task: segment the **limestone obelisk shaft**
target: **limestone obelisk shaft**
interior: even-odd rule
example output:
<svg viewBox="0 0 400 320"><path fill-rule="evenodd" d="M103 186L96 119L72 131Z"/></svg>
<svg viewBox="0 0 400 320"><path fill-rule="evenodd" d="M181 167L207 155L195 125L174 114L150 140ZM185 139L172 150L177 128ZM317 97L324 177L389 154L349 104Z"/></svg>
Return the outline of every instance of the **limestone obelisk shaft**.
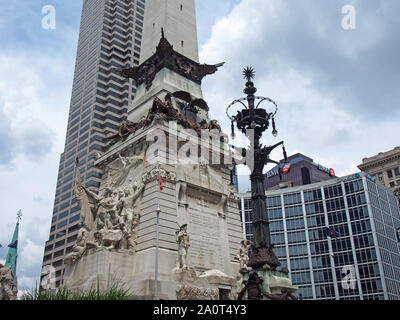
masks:
<svg viewBox="0 0 400 320"><path fill-rule="evenodd" d="M195 0L152 0L146 2L146 6L144 23L143 38L140 59L141 64L150 57L155 51L155 49L159 42L161 34L163 28L165 36L173 46L175 51L180 53L194 61L199 62L196 22L195 5Z"/></svg>

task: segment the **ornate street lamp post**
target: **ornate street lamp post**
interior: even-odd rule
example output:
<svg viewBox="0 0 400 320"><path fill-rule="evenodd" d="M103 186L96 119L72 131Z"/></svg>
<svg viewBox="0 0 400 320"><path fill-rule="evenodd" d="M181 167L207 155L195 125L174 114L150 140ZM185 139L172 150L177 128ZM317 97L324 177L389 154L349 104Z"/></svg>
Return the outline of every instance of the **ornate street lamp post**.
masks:
<svg viewBox="0 0 400 320"><path fill-rule="evenodd" d="M253 162L251 176L250 174L253 211L253 230L255 246L252 251L248 265L254 269L259 269L267 265L273 269L281 265L273 250L273 245L271 241L268 216L267 212L263 169L269 163L279 164L280 163L269 158L270 153L277 147L282 145L285 163L283 172L289 170L289 164L283 143L283 141L271 146L263 146L260 142L262 135L269 127L271 120L272 124L272 134L276 137L278 133L276 129L274 116L277 114L277 105L271 98L255 96L257 90L254 86L253 80L255 72L252 67L246 67L243 72L243 76L247 80L244 92L248 97L233 101L228 107L226 112L232 123L232 136L234 139L235 133L235 122L239 130L248 135L254 132L254 138L250 138L250 149L242 149L242 156L252 156ZM230 108L237 103L243 104L244 109L238 111L236 115L230 116L229 113ZM267 102L273 105L273 111L269 113L266 109L259 107L263 102ZM243 102L247 101L247 105Z"/></svg>

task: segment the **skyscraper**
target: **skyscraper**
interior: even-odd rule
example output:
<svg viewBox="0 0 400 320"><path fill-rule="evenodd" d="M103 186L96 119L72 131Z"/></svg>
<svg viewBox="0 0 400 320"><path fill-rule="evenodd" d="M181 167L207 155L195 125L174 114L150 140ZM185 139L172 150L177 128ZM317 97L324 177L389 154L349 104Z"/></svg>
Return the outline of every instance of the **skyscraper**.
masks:
<svg viewBox="0 0 400 320"><path fill-rule="evenodd" d="M74 197L73 186L73 177L75 158L79 158L79 168L86 187L97 193L100 184L101 170L93 166L96 154L104 151L108 143L106 136L117 131L122 121L126 119L127 108L135 93L135 87L130 80L122 77L114 69L139 64L141 51L145 4L145 0L84 0L83 5L73 84L64 152L61 154L50 234L46 243L43 261L43 266L52 264L56 269L56 286L60 285L63 271L63 257L71 251L77 237L80 210Z"/></svg>

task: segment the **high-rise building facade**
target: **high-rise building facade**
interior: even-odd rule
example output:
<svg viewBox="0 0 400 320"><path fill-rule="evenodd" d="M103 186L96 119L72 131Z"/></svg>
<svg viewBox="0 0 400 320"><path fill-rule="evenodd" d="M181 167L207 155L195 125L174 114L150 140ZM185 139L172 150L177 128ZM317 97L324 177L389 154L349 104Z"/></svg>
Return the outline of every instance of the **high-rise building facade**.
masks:
<svg viewBox="0 0 400 320"><path fill-rule="evenodd" d="M365 172L374 177L381 183L394 192L398 199L400 206L400 147L395 147L394 149L386 152L382 152L377 155L367 158L363 158L362 163L358 167L361 171Z"/></svg>
<svg viewBox="0 0 400 320"><path fill-rule="evenodd" d="M400 249L399 245L400 213L394 194L367 174L359 173L341 178L337 178L312 184L266 192L268 212L270 223L271 239L275 246L274 251L279 258L281 263L289 269L293 284L299 287L298 293L304 299L376 299L389 300L400 299ZM252 240L252 207L251 194L241 194L241 210L244 236ZM335 232L335 237L331 238L329 231Z"/></svg>
<svg viewBox="0 0 400 320"><path fill-rule="evenodd" d="M60 159L53 213L49 239L46 243L43 262L43 266L50 265L55 266L56 282L57 287L62 283L63 266L63 259L72 249L77 237L80 210L75 198L73 188L73 175L76 157L78 157L80 172L86 187L92 191L97 192L100 184L101 170L93 166L97 154L103 152L108 144L107 136L118 131L120 125L126 118L128 106L135 93L135 88L132 81L121 76L115 69L139 64L141 52L145 5L145 0L84 0L83 5L75 69L66 137L65 148Z"/></svg>

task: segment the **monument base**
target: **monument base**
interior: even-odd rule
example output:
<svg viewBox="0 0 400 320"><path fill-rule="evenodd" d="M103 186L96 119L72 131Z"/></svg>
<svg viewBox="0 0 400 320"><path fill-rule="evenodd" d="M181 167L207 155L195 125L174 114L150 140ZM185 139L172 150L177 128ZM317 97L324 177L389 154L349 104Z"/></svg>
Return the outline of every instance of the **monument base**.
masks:
<svg viewBox="0 0 400 320"><path fill-rule="evenodd" d="M94 289L106 290L115 286L127 291L133 298L150 300L154 299L175 300L235 300L237 296L237 291L238 287L236 279L229 276L218 270L212 270L201 273L192 268L186 269L170 269L170 272L161 269L158 276L157 293L155 293L155 277L154 270L148 270L144 273L139 274L134 270L138 260L143 260L140 254L133 255L104 249L100 249L86 253L76 262L65 266L64 285L71 290L82 290L86 291Z"/></svg>

